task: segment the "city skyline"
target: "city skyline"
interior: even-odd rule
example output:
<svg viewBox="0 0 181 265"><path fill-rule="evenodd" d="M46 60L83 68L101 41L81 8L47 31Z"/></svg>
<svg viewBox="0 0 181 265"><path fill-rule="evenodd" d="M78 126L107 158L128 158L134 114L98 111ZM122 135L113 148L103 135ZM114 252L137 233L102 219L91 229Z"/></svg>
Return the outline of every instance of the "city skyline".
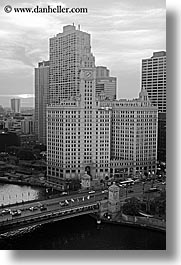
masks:
<svg viewBox="0 0 181 265"><path fill-rule="evenodd" d="M96 58L96 65L102 65L109 68L111 76L117 77L118 81L118 98L132 98L137 97L141 87L141 59L150 57L154 51L165 50L166 37L165 39L166 14L165 1L132 1L127 2L114 0L110 3L103 3L103 1L87 3L80 1L75 2L71 1L66 2L66 4L55 1L40 2L31 0L31 4L26 4L20 0L16 3L16 7L35 7L38 5L44 7L48 5L54 6L59 5L70 7L85 7L89 10L87 14L70 14L66 15L54 14L27 14L3 13L0 20L2 27L0 34L1 38L1 42L0 49L2 62L1 67L1 75L0 79L1 83L0 92L1 99L0 104L6 107L10 105L10 98L14 97L18 97L22 98L22 107L34 105L34 69L39 61L48 59L48 39L59 33L63 25L74 23L81 25L81 29L91 34L91 43L92 49ZM3 7L7 4L4 0L0 2ZM13 1L9 1L9 5Z"/></svg>

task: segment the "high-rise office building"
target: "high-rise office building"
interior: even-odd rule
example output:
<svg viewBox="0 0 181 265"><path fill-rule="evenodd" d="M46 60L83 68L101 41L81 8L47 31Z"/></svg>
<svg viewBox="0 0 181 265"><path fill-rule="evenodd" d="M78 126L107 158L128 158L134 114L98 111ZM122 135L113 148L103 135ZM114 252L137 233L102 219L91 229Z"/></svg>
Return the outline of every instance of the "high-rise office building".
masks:
<svg viewBox="0 0 181 265"><path fill-rule="evenodd" d="M76 40L76 34L82 37L81 47L77 63L71 62L64 58L77 58L77 49L71 48L72 41L69 42L69 46L61 51L56 47L56 43L53 57L56 58L57 68L61 70L58 62L62 60L67 60L67 69L74 64L72 74L79 73L77 79L73 79L75 86L73 90L74 95L71 94L70 83L71 71L68 79L62 79L64 85L61 89L60 82L58 85L59 89L56 91L53 79L50 80L50 93L52 96L49 106L47 108L47 176L50 181L61 183L63 180L71 178L81 178L86 171L91 177L91 179L102 179L115 173L117 169L124 168L127 175L134 174L141 172L151 172L156 170L157 126L157 107L151 105L145 90L141 92L139 98L131 101L127 100L108 100L104 89L99 95L96 92L97 77L101 75L109 77L109 73L107 68L100 68L96 69L94 57L91 52L90 48L90 35L88 38L89 42L85 41L87 37L84 33L78 34L74 26L68 26L64 28L64 33L58 34L62 40L57 39L57 47L60 41L65 46L65 40L71 40L73 34ZM54 64L50 64L50 73L56 72L60 75ZM50 56L53 51L50 50ZM54 100L57 96L57 102ZM100 74L101 70L105 71Z"/></svg>
<svg viewBox="0 0 181 265"><path fill-rule="evenodd" d="M43 61L38 63L38 67L36 68L35 69L35 131L37 139L38 139L41 143L46 144L46 107L49 101L49 61Z"/></svg>
<svg viewBox="0 0 181 265"><path fill-rule="evenodd" d="M143 59L142 62L142 90L144 87L148 93L149 98L152 104L158 107L158 153L157 158L162 161L166 161L166 52L164 51L160 51L158 52L154 52L152 57L151 58Z"/></svg>
<svg viewBox="0 0 181 265"><path fill-rule="evenodd" d="M15 98L11 99L11 109L13 113L20 113L20 98Z"/></svg>
<svg viewBox="0 0 181 265"><path fill-rule="evenodd" d="M74 77L74 73L78 73L78 77L71 82L75 85L72 95L69 85L69 79L63 80L64 86L61 93L56 95L59 100L58 105L53 101L47 109L48 124L47 130L48 134L47 139L47 162L48 166L47 171L47 175L50 180L58 182L66 178L81 177L86 172L92 177L90 178L102 177L108 172L109 168L108 164L110 159L110 112L105 110L99 110L95 100L96 96L96 73L95 60L90 49L90 38L89 34L80 31L77 33L74 26L70 26L70 29L66 27L66 32L62 35L70 40L73 35L76 39L82 37L78 42L79 53L76 62L73 62L74 66L74 71L69 73L69 78ZM77 50L69 44L70 46L69 57L73 58L77 56ZM61 54L58 53L54 56L58 59L64 58L67 54L67 49ZM55 67L50 64L50 72L52 71L51 67ZM67 69L71 68L71 62ZM69 90L64 90L67 86ZM50 84L50 89L52 89L51 82ZM49 92L51 93L55 91L54 90Z"/></svg>
<svg viewBox="0 0 181 265"><path fill-rule="evenodd" d="M152 57L147 59L143 59L142 62L142 90L144 87L148 93L149 98L152 104L158 106L158 112L161 113L166 113L166 52L164 51L160 51L158 52L154 52Z"/></svg>
<svg viewBox="0 0 181 265"><path fill-rule="evenodd" d="M85 58L89 57L91 52L90 41L90 34L80 31L80 26L77 30L74 25L68 25L63 27L63 32L58 34L54 37L50 39L50 92L50 104L57 104L63 99L74 97L80 93L80 70L83 60L85 63ZM88 60L85 64L89 65L90 63Z"/></svg>
<svg viewBox="0 0 181 265"><path fill-rule="evenodd" d="M116 99L116 79L117 81L116 77L110 77L109 72L110 71L106 68L108 67L101 66L97 66L96 69L96 94L99 95L100 93L104 93L107 98L108 99L112 100Z"/></svg>

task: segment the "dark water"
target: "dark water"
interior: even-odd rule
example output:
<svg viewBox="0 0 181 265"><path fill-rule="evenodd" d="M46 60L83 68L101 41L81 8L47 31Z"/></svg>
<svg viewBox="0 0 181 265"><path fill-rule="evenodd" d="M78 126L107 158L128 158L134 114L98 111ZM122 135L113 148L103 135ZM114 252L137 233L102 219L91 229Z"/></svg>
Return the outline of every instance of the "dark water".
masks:
<svg viewBox="0 0 181 265"><path fill-rule="evenodd" d="M96 225L96 220L88 215L86 215L53 223L35 227L13 233L10 233L0 236L0 249L15 250L38 250L42 249L59 250L107 250L105 249L114 250L134 250L138 249L143 250L162 250L166 249L166 236L164 233L138 228L134 228L123 226L103 223L100 225ZM22 193L30 192L34 198L42 197L42 191L35 190L31 188L31 190L25 186L23 191L23 187L20 187L20 191ZM14 189L14 194L19 188L17 185L8 185L11 187L5 186L7 199L9 195L6 190L10 190L12 195ZM2 185L0 191L4 192Z"/></svg>
<svg viewBox="0 0 181 265"><path fill-rule="evenodd" d="M29 201L37 199L43 199L45 196L45 189L37 188L33 188L29 186L23 185L25 186L20 186L12 184L4 184L0 183L0 205L7 205L15 203L20 203L23 201Z"/></svg>
<svg viewBox="0 0 181 265"><path fill-rule="evenodd" d="M95 219L87 215L88 216L83 216L61 221L54 223L40 226L25 232L20 232L13 236L8 235L0 239L0 249L23 250L38 250L42 249L57 250L106 250L106 249L113 250L131 250L135 249L147 250L163 250L166 248L165 239L166 241L165 234L159 232L143 229L137 229L129 227L117 225L105 224L97 225Z"/></svg>

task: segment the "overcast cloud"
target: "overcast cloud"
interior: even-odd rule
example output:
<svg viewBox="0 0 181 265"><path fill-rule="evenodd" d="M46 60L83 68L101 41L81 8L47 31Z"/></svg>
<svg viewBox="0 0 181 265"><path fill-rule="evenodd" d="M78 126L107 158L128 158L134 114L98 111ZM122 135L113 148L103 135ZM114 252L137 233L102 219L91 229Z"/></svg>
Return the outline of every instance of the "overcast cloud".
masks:
<svg viewBox="0 0 181 265"><path fill-rule="evenodd" d="M34 69L37 65L38 61L48 59L48 46L49 38L62 31L64 25L73 23L81 25L81 30L85 31L91 34L92 44L92 51L96 59L96 65L103 65L109 68L112 76L118 77L118 98L132 98L137 97L140 90L141 64L141 59L150 57L154 51L162 50L166 50L166 13L165 0L111 0L113 1L93 0L88 1L82 0L75 1L71 0L62 1L52 0L41 1L35 0L19 0L15 1L9 0L1 0L0 5L0 56L1 60L0 69L0 104L4 106L8 106L10 97L18 96L22 98L23 106L30 106L33 104L34 84ZM9 13L4 13L4 6L11 5L14 7L42 7L59 5L69 7L84 7L88 8L88 14L55 14Z"/></svg>

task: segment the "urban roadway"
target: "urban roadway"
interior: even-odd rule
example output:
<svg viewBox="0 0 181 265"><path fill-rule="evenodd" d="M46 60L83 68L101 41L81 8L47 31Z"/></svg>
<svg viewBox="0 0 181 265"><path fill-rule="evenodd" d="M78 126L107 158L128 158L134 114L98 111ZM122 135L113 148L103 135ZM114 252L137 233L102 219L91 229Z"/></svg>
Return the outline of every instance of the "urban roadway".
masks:
<svg viewBox="0 0 181 265"><path fill-rule="evenodd" d="M49 199L40 201L33 201L19 204L11 206L8 206L8 208L2 208L0 211L0 227L3 232L3 226L11 225L15 225L24 221L29 220L40 219L44 217L52 217L53 214L60 214L64 212L68 213L68 210L72 210L85 207L86 209L86 213L93 211L98 208L94 208L97 203L102 200L108 198L108 190L102 190L100 191L96 191L82 192L75 194L63 196L56 198ZM152 185L151 183L137 183L135 185L123 188L121 194L120 201L123 202L126 198L135 196L137 197L141 197L145 191L149 190ZM156 186L159 190L163 190L166 186L160 183ZM75 215L85 214L85 212L83 213L78 210ZM60 219L66 219L66 216L64 217ZM87 207L93 205L95 206L93 207ZM129 191L132 190L132 192Z"/></svg>

